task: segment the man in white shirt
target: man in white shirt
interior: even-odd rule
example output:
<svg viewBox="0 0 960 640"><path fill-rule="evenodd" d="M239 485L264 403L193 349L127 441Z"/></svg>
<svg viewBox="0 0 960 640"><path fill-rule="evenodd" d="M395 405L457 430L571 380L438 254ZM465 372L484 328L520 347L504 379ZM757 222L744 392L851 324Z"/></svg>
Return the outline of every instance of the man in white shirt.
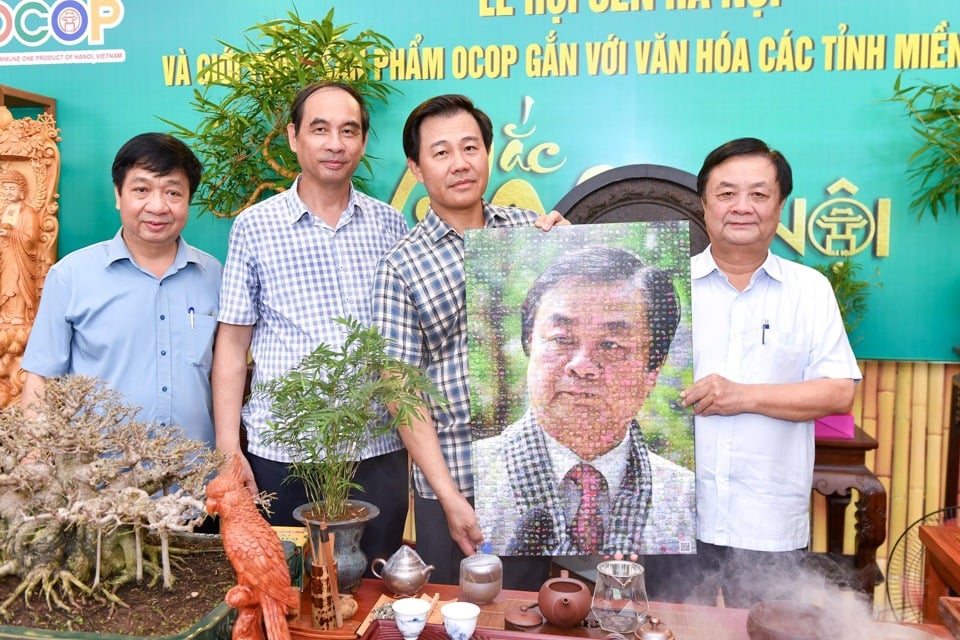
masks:
<svg viewBox="0 0 960 640"><path fill-rule="evenodd" d="M521 311L521 344L529 357L527 380L530 407L523 417L496 436L474 442L477 485L476 510L484 536L496 553L508 555L580 555L677 552L692 549L694 525L694 473L647 450L637 416L655 383L677 327L680 307L668 272L645 264L628 250L606 246L592 246L558 256L536 280L527 295Z"/></svg>
<svg viewBox="0 0 960 640"><path fill-rule="evenodd" d="M809 543L809 506L815 449L814 419L851 410L856 382L861 378L830 283L815 270L773 255L769 250L792 186L792 172L784 156L756 138L742 138L723 144L708 155L697 179L711 245L691 261L693 320L694 384L682 392L683 403L695 412L698 539L696 567L686 567L699 586L680 580L677 566L663 567L656 562L647 565L652 598L685 599L697 593L710 603L722 588L725 604L746 607L764 598L764 584L744 577L743 568L762 569L800 558ZM679 589L672 593L659 590L661 580Z"/></svg>

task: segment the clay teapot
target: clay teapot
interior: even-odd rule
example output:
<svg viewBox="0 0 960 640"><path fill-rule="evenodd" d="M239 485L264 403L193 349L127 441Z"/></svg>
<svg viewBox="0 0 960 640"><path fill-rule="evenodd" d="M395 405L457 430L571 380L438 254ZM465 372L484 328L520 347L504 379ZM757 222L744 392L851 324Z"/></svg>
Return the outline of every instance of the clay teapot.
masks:
<svg viewBox="0 0 960 640"><path fill-rule="evenodd" d="M403 544L387 561L377 557L371 562L371 572L377 577L382 579L387 589L397 596L414 596L427 581L435 566L425 564L419 555L410 547ZM378 565L382 567L378 573Z"/></svg>
<svg viewBox="0 0 960 640"><path fill-rule="evenodd" d="M585 583L575 578L570 578L568 570L561 570L560 577L549 579L540 588L538 596L538 603L540 611L550 624L560 628L569 628L583 621L590 611L592 595L589 589Z"/></svg>

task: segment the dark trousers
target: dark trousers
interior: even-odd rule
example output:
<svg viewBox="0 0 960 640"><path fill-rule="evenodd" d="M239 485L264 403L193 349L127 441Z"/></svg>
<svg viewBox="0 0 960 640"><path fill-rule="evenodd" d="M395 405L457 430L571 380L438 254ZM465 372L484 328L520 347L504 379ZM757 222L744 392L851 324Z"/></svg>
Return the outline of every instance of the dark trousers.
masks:
<svg viewBox="0 0 960 640"><path fill-rule="evenodd" d="M360 545L368 560L365 577L374 577L369 568L369 562L377 558L387 559L401 546L409 502L407 453L404 449L361 461L354 479L365 491L351 491L350 497L372 503L380 509L380 515L366 524ZM289 476L288 464L264 459L253 455L247 454L259 490L275 493L276 497L271 504L270 524L278 526L297 526L301 524L293 518L292 513L295 508L309 501L302 482L298 479Z"/></svg>
<svg viewBox="0 0 960 640"><path fill-rule="evenodd" d="M768 552L713 545L697 540L697 554L689 555L644 556L645 578L649 599L657 601L712 605L718 602L718 593L722 592L723 603L728 607L747 608L763 600L790 598L789 592L783 593L784 587L788 590L795 587L799 576L804 570L805 549L781 552Z"/></svg>
<svg viewBox="0 0 960 640"><path fill-rule="evenodd" d="M220 522L219 518L211 515L208 515L204 520L200 526L194 528L194 533L207 534L219 534L220 530L219 526Z"/></svg>
<svg viewBox="0 0 960 640"><path fill-rule="evenodd" d="M465 557L460 548L450 535L444 512L438 500L423 498L416 494L414 501L417 552L426 563L435 565L428 581L439 584L459 584L459 569L461 560ZM548 578L551 564L550 557L505 556L500 558L503 563L503 588L533 591L537 591ZM473 505L473 498L468 498L469 503Z"/></svg>

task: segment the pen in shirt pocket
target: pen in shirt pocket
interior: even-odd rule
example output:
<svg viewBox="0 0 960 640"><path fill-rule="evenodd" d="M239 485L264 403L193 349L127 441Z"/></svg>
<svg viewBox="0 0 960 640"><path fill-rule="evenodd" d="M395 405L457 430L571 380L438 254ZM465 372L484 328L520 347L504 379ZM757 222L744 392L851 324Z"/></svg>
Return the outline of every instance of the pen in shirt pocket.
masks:
<svg viewBox="0 0 960 640"><path fill-rule="evenodd" d="M762 324L761 342L762 346L766 344L765 337L766 339L766 332L770 329L770 325L769 321L765 319Z"/></svg>
<svg viewBox="0 0 960 640"><path fill-rule="evenodd" d="M192 306L188 308L188 314L190 326L191 330L194 330L195 326L195 308Z"/></svg>

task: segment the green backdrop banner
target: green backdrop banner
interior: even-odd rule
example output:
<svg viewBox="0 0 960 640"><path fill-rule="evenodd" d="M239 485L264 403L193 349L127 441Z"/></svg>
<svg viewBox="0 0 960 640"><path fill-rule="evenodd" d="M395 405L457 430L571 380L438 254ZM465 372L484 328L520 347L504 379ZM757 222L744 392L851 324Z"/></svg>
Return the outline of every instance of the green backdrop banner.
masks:
<svg viewBox="0 0 960 640"><path fill-rule="evenodd" d="M376 30L390 37L396 47L382 56L380 74L400 91L373 113L374 132L367 149L374 159L373 194L398 206L413 222L426 194L406 170L399 135L408 112L419 102L438 93L465 92L490 114L496 126L488 199L547 210L580 181L604 169L629 164L665 165L696 173L707 151L730 138L756 135L785 153L795 170L795 188L785 210L774 252L809 264L829 262L837 254L851 254L871 284L868 313L853 336L858 357L912 360L957 360L951 346L960 342L960 262L953 257L960 219L951 212L936 221L908 210L916 184L907 179L907 159L919 142L902 105L889 101L895 80L955 82L960 59L957 0L506 0L367 0L337 5L334 21ZM145 130L168 130L159 117L188 125L200 120L190 107L198 69L218 62L225 42L241 45L247 28L295 9L305 18L323 18L333 3L317 1L195 0L0 0L0 84L56 98L62 138L60 254L111 236L118 226L109 174L113 154L126 138ZM223 259L230 222L198 211L184 233L189 241Z"/></svg>

